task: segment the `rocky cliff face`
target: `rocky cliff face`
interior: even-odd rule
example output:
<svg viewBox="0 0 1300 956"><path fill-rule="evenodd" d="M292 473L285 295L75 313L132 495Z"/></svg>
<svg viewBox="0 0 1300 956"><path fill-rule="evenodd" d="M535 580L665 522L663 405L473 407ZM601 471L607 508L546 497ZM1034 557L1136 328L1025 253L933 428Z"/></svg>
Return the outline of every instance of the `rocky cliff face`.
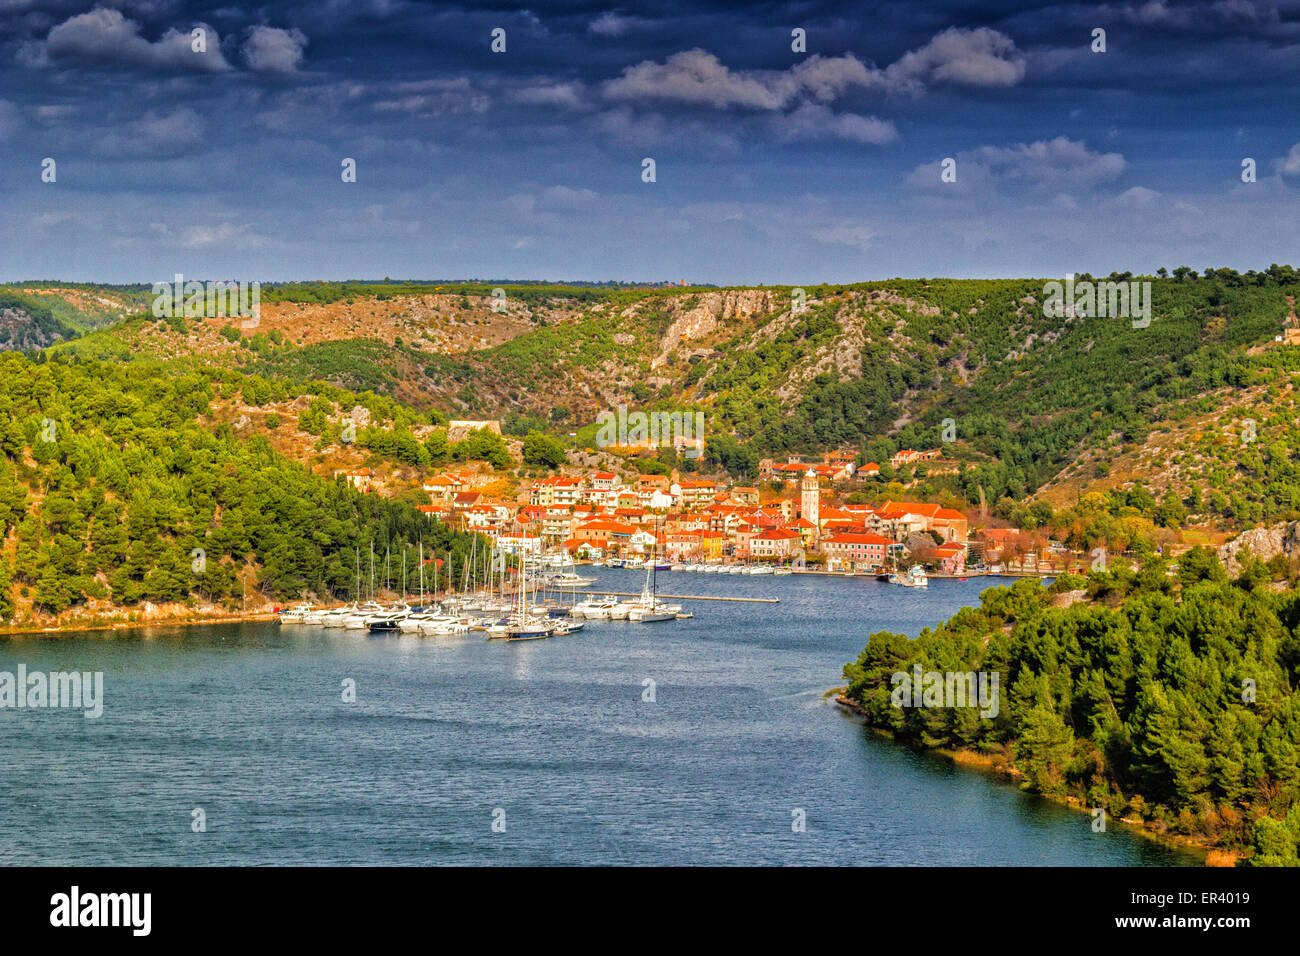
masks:
<svg viewBox="0 0 1300 956"><path fill-rule="evenodd" d="M39 320L23 309L14 307L2 307L0 311L0 351L25 351L42 349L63 339L65 331L56 322Z"/></svg>
<svg viewBox="0 0 1300 956"><path fill-rule="evenodd" d="M671 307L677 314L661 340L661 353L653 360L652 368L658 368L666 359L668 354L685 342L698 341L709 336L721 325L734 318L747 318L756 314L771 313L774 304L772 294L765 290L746 289L704 293L697 296L693 307L684 310L684 299L675 299Z"/></svg>
<svg viewBox="0 0 1300 956"><path fill-rule="evenodd" d="M1219 558L1231 575L1241 571L1240 558L1247 550L1260 560L1267 561L1280 554L1290 557L1300 556L1300 522L1286 522L1267 528L1250 529L1225 544L1218 551Z"/></svg>

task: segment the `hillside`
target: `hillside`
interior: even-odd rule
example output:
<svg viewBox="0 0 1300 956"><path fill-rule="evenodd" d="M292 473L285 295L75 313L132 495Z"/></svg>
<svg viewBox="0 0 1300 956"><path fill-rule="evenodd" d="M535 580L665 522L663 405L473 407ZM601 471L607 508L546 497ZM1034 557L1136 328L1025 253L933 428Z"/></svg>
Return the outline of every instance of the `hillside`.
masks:
<svg viewBox="0 0 1300 956"><path fill-rule="evenodd" d="M1251 562L1233 582L1210 551L1191 550L1173 568L1167 559L1152 561L1138 574L1126 571L1060 578L1049 590L1032 580L983 591L979 608L967 608L915 639L889 632L873 633L860 657L843 668L849 685L843 698L873 726L921 748L942 748L1002 769L1027 789L1225 852L1255 865L1296 865L1300 842L1300 640L1300 601L1292 588L1277 592L1264 565ZM942 700L945 673L980 673L986 691L977 710L972 699ZM901 682L914 674L937 675L938 696Z"/></svg>
<svg viewBox="0 0 1300 956"><path fill-rule="evenodd" d="M705 413L711 448L703 464L752 478L759 459L847 446L860 448L865 460L882 461L900 447L940 448L965 469L946 484L967 501L1040 498L1056 507L1139 481L1187 500L1190 513L1246 520L1289 516L1300 500L1265 483L1300 487L1290 429L1295 347L1275 341L1292 313L1298 274L1289 265L1242 276L1225 269L1152 280L1152 323L1135 329L1127 318L1046 316L1043 280L902 280L806 289L806 308L795 311L791 288L634 290L509 286L503 312L494 311L488 287L326 285L269 289L258 328L241 329L237 320L132 320L57 348L87 357L150 357L188 369L214 365L305 385L315 380L395 397L407 405L453 417L488 418L519 416L590 447L597 414L624 404L635 409L699 409ZM1257 441L1237 444L1223 439L1248 418L1255 422ZM944 420L955 426L956 441L943 443Z"/></svg>
<svg viewBox="0 0 1300 956"><path fill-rule="evenodd" d="M458 574L473 546L473 537L427 521L414 506L428 499L405 483L385 494L362 494L332 474L362 457L355 447L326 447L318 454L307 451L311 435L295 436L291 425L280 442L266 437L280 427L271 418L288 387L215 370L171 376L146 363L106 363L60 356L38 363L12 352L0 356L0 621L22 625L138 619L159 613L229 609L302 597L356 594L357 552L393 553L415 568L419 540L433 553L452 556L451 570ZM325 431L324 408L333 419L359 408L390 431L410 428L415 420L390 400L329 390L332 400L316 393L301 410L313 428ZM254 422L249 401L266 410Z"/></svg>
<svg viewBox="0 0 1300 956"><path fill-rule="evenodd" d="M5 288L0 288L0 351L39 351L61 341L70 339L76 334L73 330L55 317L47 304L31 296Z"/></svg>

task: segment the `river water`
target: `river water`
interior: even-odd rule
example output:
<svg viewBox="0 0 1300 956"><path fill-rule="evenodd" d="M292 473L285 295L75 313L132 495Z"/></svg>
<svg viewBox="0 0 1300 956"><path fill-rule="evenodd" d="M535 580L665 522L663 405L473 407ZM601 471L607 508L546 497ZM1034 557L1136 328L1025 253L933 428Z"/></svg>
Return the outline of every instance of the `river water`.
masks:
<svg viewBox="0 0 1300 956"><path fill-rule="evenodd" d="M876 737L823 697L874 630L916 633L977 600L988 581L937 580L924 592L863 579L660 573L661 592L780 597L779 605L685 601L694 619L645 625L604 621L568 637L512 644L485 641L482 634L429 638L258 623L0 639L0 671L103 671L104 711L96 720L71 710L0 709L0 862L11 864L609 864L1175 865L1199 862L1116 826L1095 834L1088 816L1022 793L1012 786ZM640 573L602 568L600 587L638 592ZM345 681L355 681L356 702L343 701ZM642 700L652 679L654 702Z"/></svg>

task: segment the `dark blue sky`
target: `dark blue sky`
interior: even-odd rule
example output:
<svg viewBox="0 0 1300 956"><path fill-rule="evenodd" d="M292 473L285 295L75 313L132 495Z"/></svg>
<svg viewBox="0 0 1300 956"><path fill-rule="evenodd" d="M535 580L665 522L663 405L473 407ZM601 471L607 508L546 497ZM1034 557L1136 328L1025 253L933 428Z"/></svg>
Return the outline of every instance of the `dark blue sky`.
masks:
<svg viewBox="0 0 1300 956"><path fill-rule="evenodd" d="M651 11L571 2L485 8L388 0L333 0L210 9L177 0L105 0L101 3L0 0L0 277L153 282L180 272L195 278L501 277L809 284L900 276L1017 276L1224 265L1244 269L1300 259L1300 0L1218 0L1201 3L762 3L740 12L725 4L667 3ZM208 53L191 51L193 27L207 29ZM57 161L57 183L41 182L42 158ZM357 183L341 182L340 162L356 159ZM940 182L940 162L955 159L957 182ZM657 182L641 182L642 158L655 159ZM1242 183L1243 158L1257 161L1257 182ZM792 29L806 30L807 53L792 52ZM491 53L491 31L506 30L506 52ZM1106 29L1106 53L1091 52L1093 29Z"/></svg>

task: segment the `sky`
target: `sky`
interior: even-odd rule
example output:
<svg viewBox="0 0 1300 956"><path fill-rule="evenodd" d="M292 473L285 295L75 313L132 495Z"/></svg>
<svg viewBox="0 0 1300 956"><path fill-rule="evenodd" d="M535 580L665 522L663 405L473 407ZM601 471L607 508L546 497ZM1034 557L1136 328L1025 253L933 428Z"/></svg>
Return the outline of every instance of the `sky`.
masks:
<svg viewBox="0 0 1300 956"><path fill-rule="evenodd" d="M723 284L807 284L901 277L1055 276L1188 266L1247 269L1300 261L1300 0L1111 3L770 2L747 5L672 2L623 8L573 2L472 6L387 0L322 0L221 7L173 0L0 0L0 278L152 283L173 277L260 280L375 278L678 281ZM347 159L355 161L355 182L343 181Z"/></svg>

